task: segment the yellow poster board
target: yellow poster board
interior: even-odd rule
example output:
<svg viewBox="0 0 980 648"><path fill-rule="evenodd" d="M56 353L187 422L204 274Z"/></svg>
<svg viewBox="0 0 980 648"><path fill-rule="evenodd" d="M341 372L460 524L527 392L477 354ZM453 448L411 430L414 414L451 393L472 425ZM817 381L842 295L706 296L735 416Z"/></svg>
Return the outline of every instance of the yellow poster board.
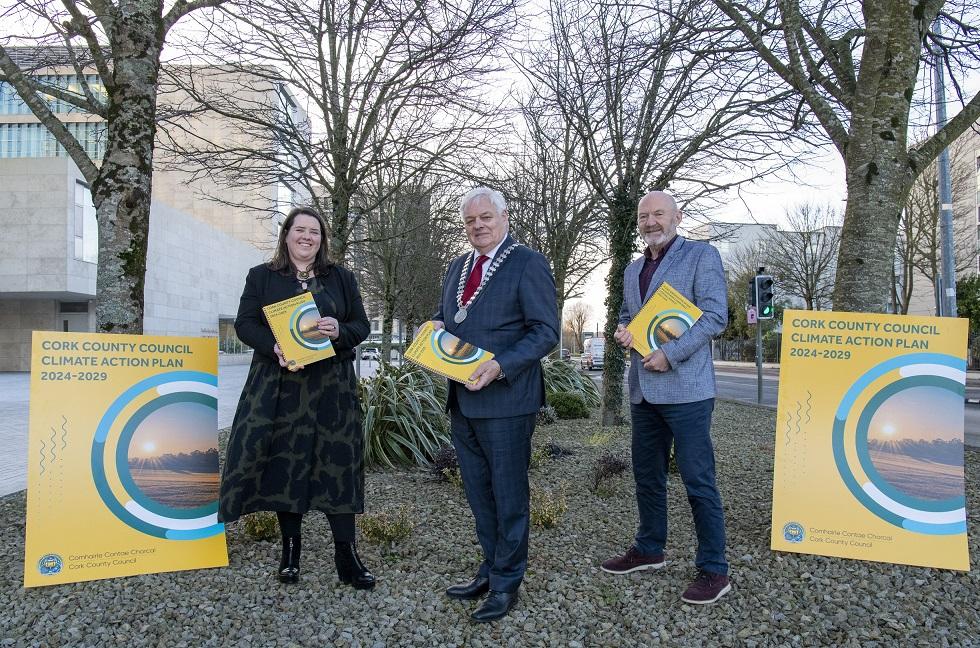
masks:
<svg viewBox="0 0 980 648"><path fill-rule="evenodd" d="M216 521L219 482L217 440L217 339L34 331L32 349L24 586L30 587L151 573L228 565L224 525Z"/></svg>
<svg viewBox="0 0 980 648"><path fill-rule="evenodd" d="M967 335L968 323L966 319L787 310L784 314L775 452L771 547L777 550L969 571L965 505L963 441Z"/></svg>
<svg viewBox="0 0 980 648"><path fill-rule="evenodd" d="M654 293L629 324L626 328L632 333L633 339L632 347L643 357L660 348L662 344L679 337L692 327L702 314L701 310L665 281Z"/></svg>
<svg viewBox="0 0 980 648"><path fill-rule="evenodd" d="M492 359L494 354L461 340L443 328L436 330L431 321L423 324L405 354L406 359L428 370L455 381L463 383L474 383L469 378L479 365Z"/></svg>
<svg viewBox="0 0 980 648"><path fill-rule="evenodd" d="M312 293L306 292L294 297L262 307L263 311L283 355L289 365L306 365L337 355L330 339L318 329L317 324L320 315Z"/></svg>

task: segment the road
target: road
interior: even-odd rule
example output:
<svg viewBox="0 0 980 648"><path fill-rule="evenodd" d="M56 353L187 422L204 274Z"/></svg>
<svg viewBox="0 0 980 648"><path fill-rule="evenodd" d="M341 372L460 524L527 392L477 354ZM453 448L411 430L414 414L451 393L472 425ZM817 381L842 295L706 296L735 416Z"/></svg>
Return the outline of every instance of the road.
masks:
<svg viewBox="0 0 980 648"><path fill-rule="evenodd" d="M716 381L719 398L753 404L757 404L757 386L756 369L751 366L716 366ZM967 384L964 427L966 445L975 448L980 448L980 404L971 401L980 400L980 382L972 380ZM779 374L778 369L765 368L763 378L763 393L762 406L775 408L777 404ZM597 382L601 382L601 371L588 372Z"/></svg>

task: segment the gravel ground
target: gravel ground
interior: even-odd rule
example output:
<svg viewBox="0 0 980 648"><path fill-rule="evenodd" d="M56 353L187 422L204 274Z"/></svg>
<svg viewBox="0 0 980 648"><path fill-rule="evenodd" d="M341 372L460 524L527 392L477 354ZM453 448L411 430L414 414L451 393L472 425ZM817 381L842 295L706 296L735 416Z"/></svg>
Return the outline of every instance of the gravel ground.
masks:
<svg viewBox="0 0 980 648"><path fill-rule="evenodd" d="M26 590L22 588L24 493L0 499L0 646L543 646L878 646L980 646L980 570L966 573L774 552L769 547L774 411L729 403L718 403L714 423L719 476L727 517L733 592L713 606L688 606L678 599L693 572L694 539L689 507L677 478L671 478L669 564L661 571L616 577L599 571L598 562L628 545L636 522L630 476L621 476L602 497L588 490L590 468L602 452L628 452L628 430L622 427L604 435L594 422L560 423L539 428L534 443L557 442L576 454L547 462L532 471L532 487L566 494L569 509L555 529L532 529L530 564L519 604L506 619L490 625L474 625L466 618L474 604L449 600L441 592L447 585L470 577L480 558L463 492L420 471L385 471L367 475L369 512L411 506L416 531L388 554L362 541L361 555L380 580L374 592L355 591L336 582L328 528L322 515L311 515L305 526L301 584L285 588L273 580L279 543L251 542L234 525L229 528L230 567L134 577ZM980 452L967 452L968 510L976 512L980 493ZM980 531L974 514L969 525L971 563L980 559Z"/></svg>

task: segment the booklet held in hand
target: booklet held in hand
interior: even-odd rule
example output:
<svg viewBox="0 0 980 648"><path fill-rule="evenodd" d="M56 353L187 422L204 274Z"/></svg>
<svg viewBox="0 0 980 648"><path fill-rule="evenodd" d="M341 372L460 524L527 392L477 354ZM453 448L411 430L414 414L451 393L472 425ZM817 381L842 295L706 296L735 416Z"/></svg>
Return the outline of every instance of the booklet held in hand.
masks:
<svg viewBox="0 0 980 648"><path fill-rule="evenodd" d="M292 298L264 306L263 311L283 355L290 366L305 365L324 359L335 356L336 352L330 339L316 327L320 315L312 294L306 292Z"/></svg>
<svg viewBox="0 0 980 648"><path fill-rule="evenodd" d="M626 328L632 333L633 339L632 345L642 356L646 356L671 340L678 338L691 328L701 315L702 311L665 281L656 291L629 324Z"/></svg>

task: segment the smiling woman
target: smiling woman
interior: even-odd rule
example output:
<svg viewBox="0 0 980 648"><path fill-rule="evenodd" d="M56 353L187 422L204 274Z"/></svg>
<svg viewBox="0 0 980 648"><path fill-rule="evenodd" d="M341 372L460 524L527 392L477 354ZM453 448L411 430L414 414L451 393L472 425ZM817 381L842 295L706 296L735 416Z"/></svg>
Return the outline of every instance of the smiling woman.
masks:
<svg viewBox="0 0 980 648"><path fill-rule="evenodd" d="M375 580L356 554L354 515L364 511L363 435L353 365L354 349L369 334L369 326L354 274L328 260L326 226L319 214L308 208L296 208L286 216L272 261L249 270L235 324L237 336L255 351L232 428L221 486L219 521L230 522L253 511L276 511L283 536L283 552L277 576L282 583L296 583L299 578L300 534L303 515L312 509L326 512L334 537L336 566L341 580L358 588L372 588ZM261 308L306 292L312 293L319 315L304 323L311 334L329 337L337 354L304 367L286 364Z"/></svg>

